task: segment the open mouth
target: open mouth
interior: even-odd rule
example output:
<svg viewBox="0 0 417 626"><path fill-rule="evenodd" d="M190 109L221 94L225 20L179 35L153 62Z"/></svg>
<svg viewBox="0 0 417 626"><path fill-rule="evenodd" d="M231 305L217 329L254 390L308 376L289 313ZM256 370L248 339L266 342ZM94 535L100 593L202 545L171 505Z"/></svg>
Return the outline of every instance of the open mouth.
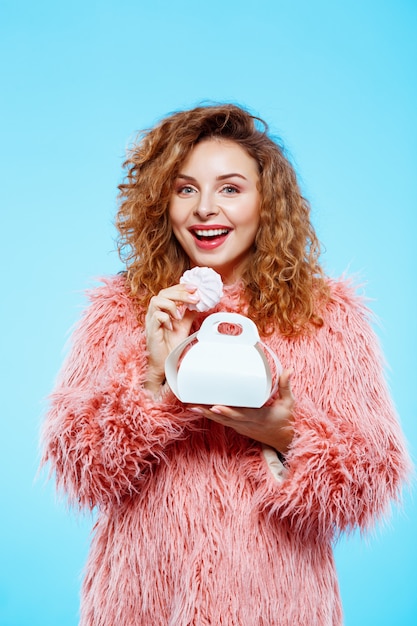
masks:
<svg viewBox="0 0 417 626"><path fill-rule="evenodd" d="M192 234L200 241L214 241L225 237L230 233L230 229L225 228L217 229L192 229Z"/></svg>

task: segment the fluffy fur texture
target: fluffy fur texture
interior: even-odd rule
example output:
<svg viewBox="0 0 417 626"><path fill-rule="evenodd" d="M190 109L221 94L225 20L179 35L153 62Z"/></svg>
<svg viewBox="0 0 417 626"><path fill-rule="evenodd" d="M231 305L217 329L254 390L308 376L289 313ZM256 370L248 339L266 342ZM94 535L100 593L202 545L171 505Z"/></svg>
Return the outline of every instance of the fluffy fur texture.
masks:
<svg viewBox="0 0 417 626"><path fill-rule="evenodd" d="M344 283L330 283L332 297L324 312L324 325L311 336L290 338L275 333L267 339L285 367L294 367L293 390L296 398L295 437L287 458L284 477L271 470L261 445L215 423L194 415L169 392L157 402L142 387L147 360L144 335L122 276L109 280L90 294L91 302L74 334L73 344L50 400L50 409L43 429L44 459L56 473L57 483L78 506L99 509L82 592L81 626L339 626L343 620L331 544L340 531L370 527L387 509L390 499L398 498L400 486L408 471L409 460L383 377L381 355L362 304ZM229 286L216 310L239 310L240 290ZM207 314L200 314L194 325L196 329Z"/></svg>

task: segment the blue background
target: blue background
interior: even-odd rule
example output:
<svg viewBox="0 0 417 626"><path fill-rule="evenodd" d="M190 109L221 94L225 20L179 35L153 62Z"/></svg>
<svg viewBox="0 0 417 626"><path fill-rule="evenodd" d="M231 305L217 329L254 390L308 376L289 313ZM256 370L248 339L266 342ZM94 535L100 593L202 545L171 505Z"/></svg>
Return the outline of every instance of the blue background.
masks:
<svg viewBox="0 0 417 626"><path fill-rule="evenodd" d="M287 144L304 189L313 206L313 219L324 246L323 261L329 274L337 276L346 270L363 282L372 307L382 322L377 328L390 366L389 381L414 458L416 449L416 292L417 36L417 2L402 0L317 0L209 0L148 1L118 0L55 2L43 0L2 0L0 7L0 116L1 150L0 163L2 318L0 477L1 484L0 625L5 626L74 626L77 622L79 585L89 542L91 517L78 517L55 499L53 484L34 480L39 458L37 442L44 402L62 359L64 342L84 303L83 291L95 277L122 269L114 247L115 232L112 224L124 151L137 132L173 110L192 106L204 99L239 102L266 119ZM356 536L342 541L335 549L347 626L411 625L417 623L416 562L416 506L411 490L406 493L403 511L395 509L390 523L366 540Z"/></svg>

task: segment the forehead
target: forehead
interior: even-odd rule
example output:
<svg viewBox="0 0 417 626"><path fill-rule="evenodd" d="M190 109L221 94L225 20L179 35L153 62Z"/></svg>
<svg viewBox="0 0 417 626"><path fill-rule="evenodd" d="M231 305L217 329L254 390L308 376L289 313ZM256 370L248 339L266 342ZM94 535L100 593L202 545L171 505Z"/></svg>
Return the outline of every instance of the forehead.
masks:
<svg viewBox="0 0 417 626"><path fill-rule="evenodd" d="M181 171L191 167L204 167L206 172L208 167L218 169L228 169L233 165L237 168L242 168L249 173L258 174L259 170L257 161L250 155L246 149L237 142L232 140L215 138L210 137L199 142L192 148L181 166Z"/></svg>

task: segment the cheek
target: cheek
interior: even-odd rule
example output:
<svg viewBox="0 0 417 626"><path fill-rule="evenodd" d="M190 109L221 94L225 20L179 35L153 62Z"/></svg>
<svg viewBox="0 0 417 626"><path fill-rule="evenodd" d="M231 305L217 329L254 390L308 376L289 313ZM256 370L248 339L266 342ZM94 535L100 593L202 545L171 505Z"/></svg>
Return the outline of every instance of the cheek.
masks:
<svg viewBox="0 0 417 626"><path fill-rule="evenodd" d="M168 212L169 220L172 232L176 238L182 245L184 242L184 231L185 233L184 221L181 216L176 210Z"/></svg>
<svg viewBox="0 0 417 626"><path fill-rule="evenodd" d="M171 202L168 207L168 216L171 224L174 230L177 227L181 224L181 212L178 207L174 202Z"/></svg>
<svg viewBox="0 0 417 626"><path fill-rule="evenodd" d="M243 208L246 209L241 212L241 217L242 223L246 226L248 230L255 232L258 230L260 222L260 208L259 203L252 203L247 206Z"/></svg>
<svg viewBox="0 0 417 626"><path fill-rule="evenodd" d="M260 227L260 217L259 213L255 213L250 216L246 224L246 231L248 240L254 243Z"/></svg>

